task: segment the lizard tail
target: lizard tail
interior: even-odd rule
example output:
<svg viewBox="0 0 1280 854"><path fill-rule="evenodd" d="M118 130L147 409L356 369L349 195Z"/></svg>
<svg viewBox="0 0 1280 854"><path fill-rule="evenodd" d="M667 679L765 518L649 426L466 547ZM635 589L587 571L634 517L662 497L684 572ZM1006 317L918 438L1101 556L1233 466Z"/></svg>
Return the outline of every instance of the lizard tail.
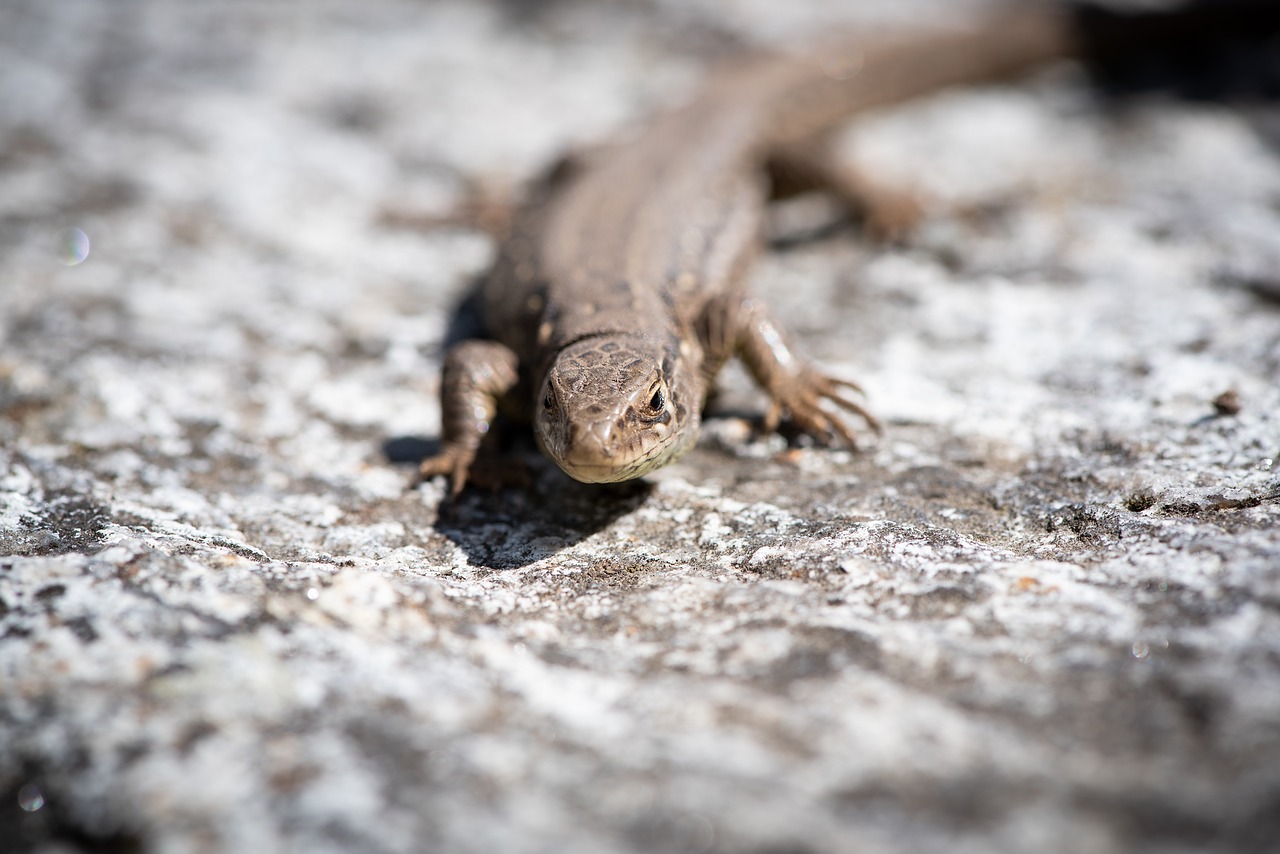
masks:
<svg viewBox="0 0 1280 854"><path fill-rule="evenodd" d="M903 34L875 33L863 39L844 37L814 51L800 63L793 57L759 57L731 71L738 92L748 91L759 109L768 147L811 138L861 112L897 103L955 85L968 85L1015 77L1055 60L1073 57L1107 60L1153 46L1170 47L1250 33L1280 30L1280 4L1270 0L1201 0L1167 11L1122 11L1088 3L1023 2L997 6L978 20L930 30L913 27ZM757 87L741 87L744 75L759 74ZM713 82L711 96L724 98Z"/></svg>
<svg viewBox="0 0 1280 854"><path fill-rule="evenodd" d="M784 145L813 137L861 112L895 104L956 85L968 85L1014 77L1052 61L1078 54L1081 48L1072 17L1062 6L1038 3L1023 3L999 8L983 18L932 29L911 28L911 32L878 34L864 38L845 38L814 50L804 63L789 57L791 74L769 73L772 91L756 91L763 96L769 145Z"/></svg>

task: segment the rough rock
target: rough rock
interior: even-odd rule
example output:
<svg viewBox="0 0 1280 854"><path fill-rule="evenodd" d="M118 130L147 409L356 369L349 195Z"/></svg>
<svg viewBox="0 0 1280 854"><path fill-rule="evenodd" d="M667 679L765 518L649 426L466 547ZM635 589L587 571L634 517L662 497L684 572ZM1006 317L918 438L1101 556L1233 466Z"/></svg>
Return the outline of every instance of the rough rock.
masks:
<svg viewBox="0 0 1280 854"><path fill-rule="evenodd" d="M699 449L646 482L610 489L573 484L517 442L534 475L529 489L468 494L449 511L439 482L412 489L411 466L389 463L438 429L437 373L451 310L493 252L482 232L429 225L480 188L501 197L570 148L618 132L690 92L712 59L736 43L791 43L830 26L931 17L954 3L719 3L204 3L0 2L0 792L0 847L49 851L1135 851L1264 850L1280 836L1280 171L1275 103L1110 93L1072 64L1006 85L952 92L869 119L840 139L847 153L915 185L932 213L903 246L878 246L802 201L777 219L820 224L768 253L751 278L817 360L862 383L888 431L857 455L755 434L762 402L741 373L731 373Z"/></svg>

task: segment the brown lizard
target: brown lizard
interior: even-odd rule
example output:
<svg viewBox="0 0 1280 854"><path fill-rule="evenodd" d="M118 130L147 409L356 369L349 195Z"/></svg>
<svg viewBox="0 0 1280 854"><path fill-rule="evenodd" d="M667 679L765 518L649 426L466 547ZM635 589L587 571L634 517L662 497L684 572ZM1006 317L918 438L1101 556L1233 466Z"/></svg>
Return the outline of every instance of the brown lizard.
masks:
<svg viewBox="0 0 1280 854"><path fill-rule="evenodd" d="M763 213L771 191L768 166L795 186L830 183L872 221L893 228L908 218L910 207L859 174L813 159L811 141L851 115L954 85L1008 77L1083 49L1072 16L1056 6L1022 3L967 27L891 39L835 44L801 57L765 56L746 60L713 77L692 103L654 120L639 137L567 163L541 184L517 213L478 299L488 339L465 341L447 353L442 380L443 441L441 451L420 464L421 476L448 475L456 496L466 482L475 456L500 407L532 421L541 450L571 476L583 482L616 482L641 476L677 459L697 442L703 403L719 370L732 356L740 358L771 400L766 427L785 417L820 441L853 447L854 435L841 413L852 413L878 431L877 420L854 398L856 384L826 375L797 354L765 306L743 288L744 273L760 245Z"/></svg>

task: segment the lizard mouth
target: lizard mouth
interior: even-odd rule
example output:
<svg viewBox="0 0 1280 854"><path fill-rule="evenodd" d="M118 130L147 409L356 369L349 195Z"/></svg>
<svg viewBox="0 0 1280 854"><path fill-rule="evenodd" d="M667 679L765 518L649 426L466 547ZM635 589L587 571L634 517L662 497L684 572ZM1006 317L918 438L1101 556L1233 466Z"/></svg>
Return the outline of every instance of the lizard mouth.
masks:
<svg viewBox="0 0 1280 854"><path fill-rule="evenodd" d="M615 483L640 477L673 461L678 454L673 445L657 445L650 453L632 460L592 461L569 459L556 459L557 464L568 474L575 479L586 483Z"/></svg>
<svg viewBox="0 0 1280 854"><path fill-rule="evenodd" d="M671 462L683 453L687 444L675 441L676 437L670 434L663 436L631 436L628 442L617 436L611 422L598 422L591 425L571 429L570 440L560 453L544 448L548 455L569 475L579 481L589 483L610 483L624 481L640 477Z"/></svg>
<svg viewBox="0 0 1280 854"><path fill-rule="evenodd" d="M635 431L635 424L624 426L612 421L597 421L587 424L561 424L562 430L535 431L544 454L553 460L568 475L583 483L616 483L641 477L676 460L695 444L698 431L696 422L679 431L672 431L667 424L654 425Z"/></svg>

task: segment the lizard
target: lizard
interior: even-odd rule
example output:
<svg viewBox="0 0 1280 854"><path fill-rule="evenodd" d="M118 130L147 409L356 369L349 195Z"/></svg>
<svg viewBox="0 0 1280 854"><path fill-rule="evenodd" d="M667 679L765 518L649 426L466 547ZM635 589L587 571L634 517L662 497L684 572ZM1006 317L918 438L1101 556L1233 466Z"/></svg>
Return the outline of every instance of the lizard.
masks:
<svg viewBox="0 0 1280 854"><path fill-rule="evenodd" d="M760 249L766 204L784 185L833 187L871 221L893 231L912 219L912 205L866 176L823 159L815 140L857 114L953 86L1007 78L1082 52L1089 47L1072 11L1059 5L1023 2L966 25L863 42L843 40L801 56L755 55L713 75L690 102L656 118L635 137L565 161L535 187L515 214L490 272L481 285L477 300L486 337L463 341L446 353L441 378L442 441L439 452L420 462L419 477L448 476L453 497L463 489L482 442L500 409L532 423L538 445L568 476L592 484L636 479L676 460L697 442L703 406L720 368L738 357L770 400L763 426L772 431L784 417L819 442L857 448L851 415L875 432L881 429L853 381L828 375L800 355L770 310L744 287L745 272Z"/></svg>

